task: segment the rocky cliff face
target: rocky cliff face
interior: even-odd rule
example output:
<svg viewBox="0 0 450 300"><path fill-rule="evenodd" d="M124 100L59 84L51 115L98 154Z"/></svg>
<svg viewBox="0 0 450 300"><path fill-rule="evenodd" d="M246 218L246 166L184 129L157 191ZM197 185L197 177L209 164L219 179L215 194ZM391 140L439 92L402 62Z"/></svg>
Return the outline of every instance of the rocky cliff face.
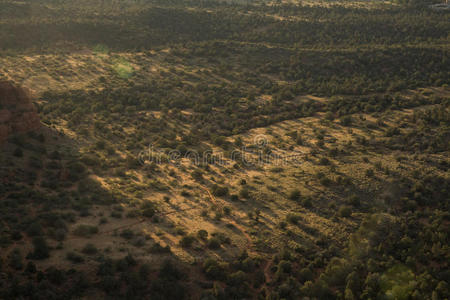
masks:
<svg viewBox="0 0 450 300"><path fill-rule="evenodd" d="M32 103L29 93L24 89L15 85L10 82L0 81L0 143L4 142L11 134L20 133L36 130L41 126L38 114L36 108Z"/></svg>

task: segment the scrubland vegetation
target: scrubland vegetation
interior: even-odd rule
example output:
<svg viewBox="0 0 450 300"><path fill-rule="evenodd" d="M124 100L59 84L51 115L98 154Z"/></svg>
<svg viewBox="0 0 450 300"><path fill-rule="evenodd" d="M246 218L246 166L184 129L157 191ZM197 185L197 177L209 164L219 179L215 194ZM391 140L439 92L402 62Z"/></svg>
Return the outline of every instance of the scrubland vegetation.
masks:
<svg viewBox="0 0 450 300"><path fill-rule="evenodd" d="M326 1L314 2L157 1L64 1L60 0L18 1L0 0L0 79L11 80L32 90L44 127L38 131L10 137L0 148L0 299L67 299L71 298L170 299L443 299L449 298L450 92L449 28L448 12L432 10L418 1L374 2Z"/></svg>

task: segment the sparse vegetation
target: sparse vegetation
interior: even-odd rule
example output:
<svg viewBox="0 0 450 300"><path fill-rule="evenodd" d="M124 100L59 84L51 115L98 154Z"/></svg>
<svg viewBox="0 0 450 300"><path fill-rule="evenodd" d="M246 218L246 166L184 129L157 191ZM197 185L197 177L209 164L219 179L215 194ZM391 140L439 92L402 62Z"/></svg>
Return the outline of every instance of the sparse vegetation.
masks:
<svg viewBox="0 0 450 300"><path fill-rule="evenodd" d="M31 90L43 128L25 131L28 121L7 123L22 111L35 109L8 102L8 95L0 88L0 299L80 299L94 295L101 298L140 299L255 299L448 299L449 174L450 72L448 53L448 13L418 1L371 2L339 1L328 2L194 1L22 1L0 0L0 80L10 80Z"/></svg>
<svg viewBox="0 0 450 300"><path fill-rule="evenodd" d="M85 237L89 237L97 233L98 233L98 227L89 225L81 224L74 229L73 233L78 236Z"/></svg>

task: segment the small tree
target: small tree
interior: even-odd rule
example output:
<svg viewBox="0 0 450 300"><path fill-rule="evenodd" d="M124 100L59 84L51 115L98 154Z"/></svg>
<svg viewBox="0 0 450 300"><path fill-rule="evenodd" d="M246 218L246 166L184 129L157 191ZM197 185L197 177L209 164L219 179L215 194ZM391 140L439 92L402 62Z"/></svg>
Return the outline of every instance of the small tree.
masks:
<svg viewBox="0 0 450 300"><path fill-rule="evenodd" d="M221 197L228 195L229 191L227 187L217 186L219 185L214 185L212 191L214 196Z"/></svg>
<svg viewBox="0 0 450 300"><path fill-rule="evenodd" d="M97 253L98 251L98 249L91 243L87 243L89 244L86 244L84 248L82 250L83 253L88 255L92 255Z"/></svg>
<svg viewBox="0 0 450 300"><path fill-rule="evenodd" d="M23 152L21 148L16 148L13 153L14 156L19 157L23 157Z"/></svg>
<svg viewBox="0 0 450 300"><path fill-rule="evenodd" d="M242 188L239 193L239 197L244 199L248 199L250 195L250 193L248 189L249 188Z"/></svg>
<svg viewBox="0 0 450 300"><path fill-rule="evenodd" d="M339 212L339 216L344 217L346 218L351 216L352 212L351 208L348 206L341 206L339 209L338 214Z"/></svg>
<svg viewBox="0 0 450 300"><path fill-rule="evenodd" d="M185 248L190 248L196 239L192 234L190 234L185 236L180 240L180 245Z"/></svg>
<svg viewBox="0 0 450 300"><path fill-rule="evenodd" d="M211 249L219 249L221 245L220 240L218 238L214 237L212 237L212 238L208 240L208 248Z"/></svg>
<svg viewBox="0 0 450 300"><path fill-rule="evenodd" d="M44 237L40 236L33 238L33 242L34 250L29 256L33 259L45 259L49 257L49 248L47 242Z"/></svg>
<svg viewBox="0 0 450 300"><path fill-rule="evenodd" d="M16 270L21 270L23 267L23 260L22 255L19 249L15 248L11 253L9 257L9 266Z"/></svg>
<svg viewBox="0 0 450 300"><path fill-rule="evenodd" d="M197 237L202 240L206 240L208 236L208 232L205 230L202 229L197 232Z"/></svg>
<svg viewBox="0 0 450 300"><path fill-rule="evenodd" d="M301 195L301 192L297 189L293 189L295 190L290 191L289 195L289 199L295 201L299 200Z"/></svg>

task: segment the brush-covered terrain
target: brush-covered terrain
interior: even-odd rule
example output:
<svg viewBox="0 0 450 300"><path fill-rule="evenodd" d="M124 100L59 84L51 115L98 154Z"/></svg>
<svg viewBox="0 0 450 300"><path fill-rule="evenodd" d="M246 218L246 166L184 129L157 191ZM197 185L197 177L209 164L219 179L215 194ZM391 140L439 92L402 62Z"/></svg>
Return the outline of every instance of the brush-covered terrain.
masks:
<svg viewBox="0 0 450 300"><path fill-rule="evenodd" d="M445 299L449 298L450 100L449 14L415 1L384 2L332 1L168 1L60 0L16 1L0 0L0 78L30 90L42 124L42 129L11 135L0 146L0 299Z"/></svg>

